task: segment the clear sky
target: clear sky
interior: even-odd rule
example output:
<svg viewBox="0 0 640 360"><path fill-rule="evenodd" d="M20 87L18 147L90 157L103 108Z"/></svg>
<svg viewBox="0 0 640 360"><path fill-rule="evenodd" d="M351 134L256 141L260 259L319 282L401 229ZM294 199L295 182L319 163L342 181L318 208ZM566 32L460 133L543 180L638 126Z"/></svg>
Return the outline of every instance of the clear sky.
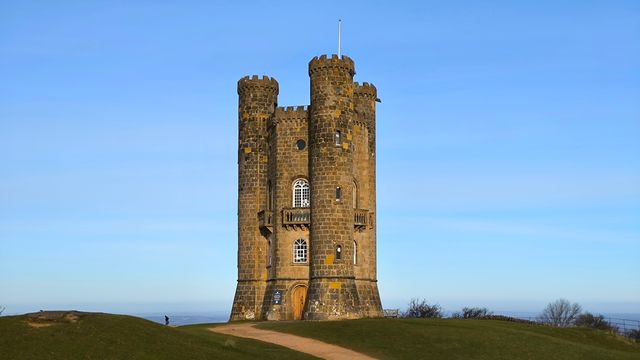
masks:
<svg viewBox="0 0 640 360"><path fill-rule="evenodd" d="M132 312L155 311L229 311L236 282L237 101L236 80L247 74L268 74L280 82L279 105L309 104L307 64L313 56L337 52L337 18L343 18L343 52L356 60L357 80L375 83L382 101L378 108L378 254L379 286L384 308L404 307L411 297L423 297L453 311L465 305L486 306L495 311L539 311L548 302L563 296L595 312L640 312L640 4L636 1L415 1L234 2L190 1L0 1L0 301L10 313L50 308Z"/></svg>

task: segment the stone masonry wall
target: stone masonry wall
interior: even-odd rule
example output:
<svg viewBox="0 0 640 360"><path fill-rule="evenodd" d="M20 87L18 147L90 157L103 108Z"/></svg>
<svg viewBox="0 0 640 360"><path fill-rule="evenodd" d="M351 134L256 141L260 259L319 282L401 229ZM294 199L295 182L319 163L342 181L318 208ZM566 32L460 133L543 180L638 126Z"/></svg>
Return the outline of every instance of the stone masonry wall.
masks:
<svg viewBox="0 0 640 360"><path fill-rule="evenodd" d="M307 285L309 278L309 262L297 264L293 262L293 245L295 240L304 239L310 247L309 229L304 227L286 228L282 226L282 213L284 209L293 207L293 192L292 185L295 180L301 178L309 180L308 171L308 145L301 150L297 148L296 143L299 139L308 142L308 112L306 107L297 107L277 108L272 126L269 128L272 159L269 165L269 179L273 185L274 191L274 224L273 235L276 240L272 250L273 256L264 304L264 311L268 320L290 320L292 313L290 298L292 288L296 285ZM273 292L277 290L282 294L282 305L272 305Z"/></svg>

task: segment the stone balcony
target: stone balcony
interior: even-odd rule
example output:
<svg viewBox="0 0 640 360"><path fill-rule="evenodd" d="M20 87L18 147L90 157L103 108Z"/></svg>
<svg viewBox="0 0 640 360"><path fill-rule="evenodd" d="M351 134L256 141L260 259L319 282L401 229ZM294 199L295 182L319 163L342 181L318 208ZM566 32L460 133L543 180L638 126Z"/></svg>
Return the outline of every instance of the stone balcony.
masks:
<svg viewBox="0 0 640 360"><path fill-rule="evenodd" d="M267 232L266 236L272 233L273 233L273 211L263 210L258 213L259 226L261 231Z"/></svg>
<svg viewBox="0 0 640 360"><path fill-rule="evenodd" d="M306 207L302 207L298 208L284 208L282 211L282 226L289 230L308 230L310 225L311 219L310 208ZM372 213L365 209L354 209L354 217L353 221L355 230L362 231L368 227L372 227ZM273 222L274 220L272 211L263 210L258 213L259 225L261 230L267 232L267 235L273 232Z"/></svg>
<svg viewBox="0 0 640 360"><path fill-rule="evenodd" d="M303 229L308 230L310 223L310 208L306 207L301 207L299 208L287 208L283 209L282 214L282 223L284 227L288 230L293 229Z"/></svg>

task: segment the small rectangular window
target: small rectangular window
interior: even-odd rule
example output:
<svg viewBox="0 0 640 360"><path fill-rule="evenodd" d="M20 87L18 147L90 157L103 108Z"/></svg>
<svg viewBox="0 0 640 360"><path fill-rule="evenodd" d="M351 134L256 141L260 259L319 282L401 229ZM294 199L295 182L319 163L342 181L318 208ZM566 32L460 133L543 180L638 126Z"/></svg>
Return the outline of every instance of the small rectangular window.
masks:
<svg viewBox="0 0 640 360"><path fill-rule="evenodd" d="M341 144L341 133L340 131L336 131L335 136L335 144L336 146L340 146Z"/></svg>
<svg viewBox="0 0 640 360"><path fill-rule="evenodd" d="M336 201L340 201L341 197L341 189L340 187L336 187Z"/></svg>

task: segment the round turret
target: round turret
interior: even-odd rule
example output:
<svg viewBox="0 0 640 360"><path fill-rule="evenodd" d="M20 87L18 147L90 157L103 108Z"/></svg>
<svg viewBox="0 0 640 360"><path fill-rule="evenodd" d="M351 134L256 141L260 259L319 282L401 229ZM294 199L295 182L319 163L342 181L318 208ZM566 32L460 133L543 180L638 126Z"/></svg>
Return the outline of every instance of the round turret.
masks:
<svg viewBox="0 0 640 360"><path fill-rule="evenodd" d="M307 304L305 308L305 319L318 320L345 318L356 318L361 317L354 273L353 254L354 211L351 194L353 186L353 154L351 150L351 141L353 134L354 107L353 98L354 91L353 76L355 72L353 61L344 55L341 59L335 55L330 58L323 56L314 58L309 64L309 71L311 82L311 111L309 119L309 174L311 182L311 223L310 227L311 249L310 283Z"/></svg>
<svg viewBox="0 0 640 360"><path fill-rule="evenodd" d="M267 169L264 165L268 160L267 148L267 124L273 119L277 104L278 84L275 79L264 76L260 78L255 75L251 77L247 76L238 81L238 93L239 97L238 114L239 143L238 156L238 283L230 320L252 320L261 318L262 298L265 292L266 262L268 247L267 242L256 230L259 226L256 214L266 206L255 199L266 199Z"/></svg>

